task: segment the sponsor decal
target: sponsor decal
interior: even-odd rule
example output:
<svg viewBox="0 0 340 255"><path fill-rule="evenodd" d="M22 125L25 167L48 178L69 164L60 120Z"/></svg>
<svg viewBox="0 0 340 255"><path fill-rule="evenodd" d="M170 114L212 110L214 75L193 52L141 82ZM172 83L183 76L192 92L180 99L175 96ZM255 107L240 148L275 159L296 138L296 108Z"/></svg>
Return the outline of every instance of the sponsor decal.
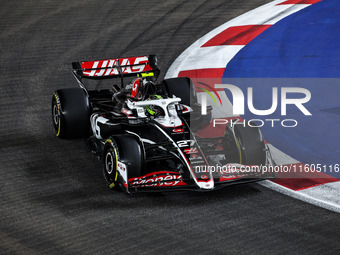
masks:
<svg viewBox="0 0 340 255"><path fill-rule="evenodd" d="M121 171L125 172L126 170L126 165L123 163L118 161L118 170Z"/></svg>
<svg viewBox="0 0 340 255"><path fill-rule="evenodd" d="M202 157L196 154L192 154L190 157L190 160L198 160L202 159Z"/></svg>
<svg viewBox="0 0 340 255"><path fill-rule="evenodd" d="M202 160L197 160L199 161L195 160L190 160L191 165L203 164L206 163L206 162Z"/></svg>
<svg viewBox="0 0 340 255"><path fill-rule="evenodd" d="M175 186L181 183L182 181L182 179L180 175L174 175L168 174L170 175L161 175L155 176L151 178L141 178L143 179L137 178L133 178L132 182L131 180L130 182L131 186L149 187L158 186Z"/></svg>
<svg viewBox="0 0 340 255"><path fill-rule="evenodd" d="M118 161L118 171L122 177L124 181L123 183L126 188L127 184L127 177L128 179L127 174L127 168L126 164L122 163L123 162Z"/></svg>
<svg viewBox="0 0 340 255"><path fill-rule="evenodd" d="M192 148L184 149L184 152L187 154L193 154L198 153L198 149L195 147Z"/></svg>
<svg viewBox="0 0 340 255"><path fill-rule="evenodd" d="M142 56L140 57L125 58L91 61L81 62L82 69L91 69L82 73L86 76L104 76L117 75L119 74L118 65L118 59L120 64L123 74L136 73L153 70L148 64L148 56Z"/></svg>
<svg viewBox="0 0 340 255"><path fill-rule="evenodd" d="M183 129L177 128L179 129L173 129L173 132L176 133L183 133Z"/></svg>
<svg viewBox="0 0 340 255"><path fill-rule="evenodd" d="M201 178L201 179L205 180L210 178L206 175L202 175Z"/></svg>
<svg viewBox="0 0 340 255"><path fill-rule="evenodd" d="M131 115L133 113L131 111L125 108L124 109L123 107L122 112L127 115Z"/></svg>

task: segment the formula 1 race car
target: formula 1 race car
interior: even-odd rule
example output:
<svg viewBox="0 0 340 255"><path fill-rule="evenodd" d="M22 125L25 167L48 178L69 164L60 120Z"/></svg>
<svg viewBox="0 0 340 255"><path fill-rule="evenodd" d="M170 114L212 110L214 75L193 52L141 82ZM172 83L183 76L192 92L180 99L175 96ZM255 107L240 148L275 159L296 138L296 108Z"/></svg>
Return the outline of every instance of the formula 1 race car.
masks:
<svg viewBox="0 0 340 255"><path fill-rule="evenodd" d="M86 138L88 145L103 163L103 174L107 183L110 188L120 188L129 193L138 191L189 190L211 190L231 184L261 180L268 177L261 169L274 164L259 128L245 125L227 125L224 136L212 138L199 137L198 131L205 128L210 124L212 107L208 107L208 114L201 114L201 107L197 99L195 88L188 77L166 79L159 83L155 82L160 72L155 55L92 61L73 62L73 74L80 87L56 90L52 98L52 116L54 129L57 137L67 139ZM110 84L110 89L89 89L83 84L83 79L101 81L120 80L120 85Z"/></svg>

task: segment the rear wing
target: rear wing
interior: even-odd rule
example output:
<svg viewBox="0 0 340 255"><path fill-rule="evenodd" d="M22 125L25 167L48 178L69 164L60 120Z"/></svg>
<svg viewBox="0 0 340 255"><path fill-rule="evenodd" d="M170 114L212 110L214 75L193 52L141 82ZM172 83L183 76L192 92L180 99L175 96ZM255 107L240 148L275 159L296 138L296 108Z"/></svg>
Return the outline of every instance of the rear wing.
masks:
<svg viewBox="0 0 340 255"><path fill-rule="evenodd" d="M73 69L75 74L80 78L98 79L113 78L118 78L138 76L155 76L156 79L160 72L159 68L157 66L157 59L155 55L148 55L144 56L132 57L124 58L120 58L101 60L94 61L90 61L72 62Z"/></svg>

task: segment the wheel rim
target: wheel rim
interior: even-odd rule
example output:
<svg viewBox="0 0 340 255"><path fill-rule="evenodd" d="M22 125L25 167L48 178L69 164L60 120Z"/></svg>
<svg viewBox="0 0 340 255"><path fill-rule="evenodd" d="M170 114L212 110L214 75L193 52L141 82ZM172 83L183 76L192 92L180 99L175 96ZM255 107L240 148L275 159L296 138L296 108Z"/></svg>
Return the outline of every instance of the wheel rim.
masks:
<svg viewBox="0 0 340 255"><path fill-rule="evenodd" d="M111 175L113 173L114 167L114 158L111 152L110 151L106 154L105 161L105 165L106 173L107 171L108 175Z"/></svg>
<svg viewBox="0 0 340 255"><path fill-rule="evenodd" d="M60 115L58 107L56 104L54 104L53 109L53 121L55 126L57 127L59 122L59 115Z"/></svg>

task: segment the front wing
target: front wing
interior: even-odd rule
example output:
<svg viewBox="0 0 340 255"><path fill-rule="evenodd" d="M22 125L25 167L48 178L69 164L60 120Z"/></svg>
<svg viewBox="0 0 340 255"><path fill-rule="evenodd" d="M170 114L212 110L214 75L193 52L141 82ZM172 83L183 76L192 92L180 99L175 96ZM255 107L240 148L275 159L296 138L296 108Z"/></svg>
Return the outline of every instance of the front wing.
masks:
<svg viewBox="0 0 340 255"><path fill-rule="evenodd" d="M170 171L158 171L139 177L135 177L128 179L128 182L125 182L123 186L125 187L127 193L144 192L150 192L173 191L187 190L196 191L210 191L222 188L231 185L247 183L259 181L274 177L270 175L258 172L254 173L243 173L213 174L213 183L209 189L204 189L200 188L192 178L183 178L182 174L178 172ZM208 181L211 182L210 178Z"/></svg>

